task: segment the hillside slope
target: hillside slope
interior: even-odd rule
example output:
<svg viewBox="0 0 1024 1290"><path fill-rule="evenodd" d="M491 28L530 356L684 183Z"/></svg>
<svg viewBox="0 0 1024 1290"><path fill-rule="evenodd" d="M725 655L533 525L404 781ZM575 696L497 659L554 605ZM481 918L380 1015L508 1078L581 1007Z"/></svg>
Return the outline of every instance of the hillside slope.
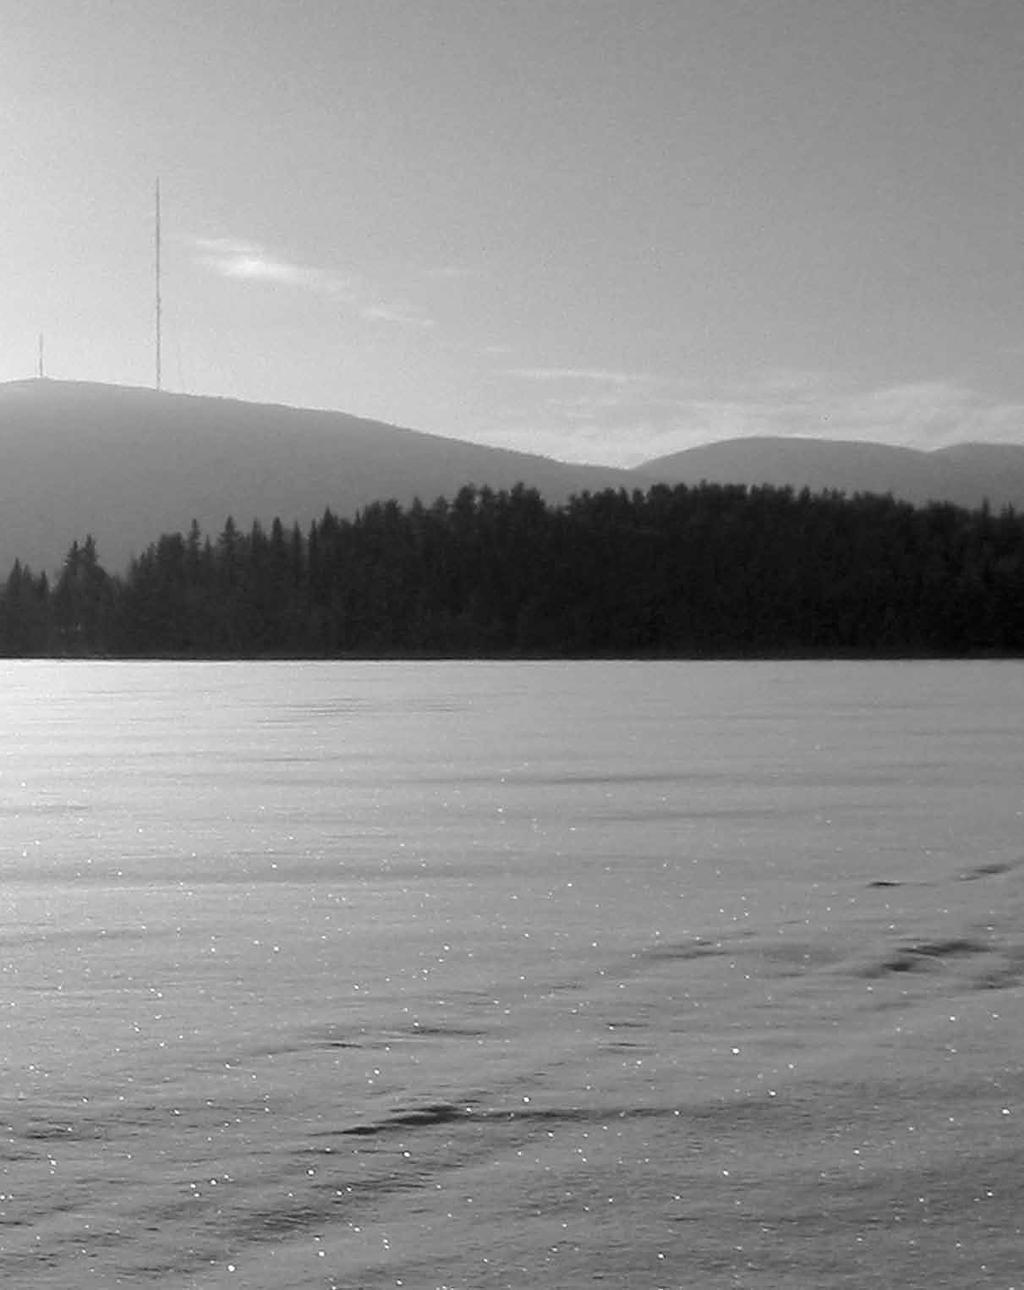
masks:
<svg viewBox="0 0 1024 1290"><path fill-rule="evenodd" d="M344 516L373 501L392 497L407 505L416 495L428 503L469 483L501 489L523 482L554 502L581 490L636 484L629 472L560 463L550 459L424 434L343 414L89 383L36 380L0 384L0 579L17 557L37 570L57 568L71 542L89 532L95 536L103 565L114 571L163 532L186 529L194 517L206 531L217 534L229 514L244 529L255 518L307 524L327 507Z"/></svg>
<svg viewBox="0 0 1024 1290"><path fill-rule="evenodd" d="M255 519L307 523L328 508L346 516L372 501L393 498L402 503L453 496L465 483L501 489L523 482L554 503L585 490L708 481L886 493L918 503L943 499L974 508L986 498L996 510L1008 504L1024 510L1024 445L964 444L930 453L869 443L774 437L738 439L706 445L645 463L631 471L573 464L413 431L344 414L91 383L33 380L0 384L0 579L17 557L37 570L58 568L72 540L93 533L103 565L115 571L163 532L186 529L193 518L215 536L229 514L244 529Z"/></svg>

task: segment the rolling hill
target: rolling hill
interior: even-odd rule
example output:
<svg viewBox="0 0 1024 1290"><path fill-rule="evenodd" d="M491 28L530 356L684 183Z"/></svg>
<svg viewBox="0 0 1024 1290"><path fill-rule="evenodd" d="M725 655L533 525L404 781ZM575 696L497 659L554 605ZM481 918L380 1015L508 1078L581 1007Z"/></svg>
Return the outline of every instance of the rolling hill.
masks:
<svg viewBox="0 0 1024 1290"><path fill-rule="evenodd" d="M628 471L565 464L546 458L428 435L340 413L158 392L143 388L45 380L0 383L0 579L17 557L38 571L57 569L72 541L92 532L105 568L117 570L163 532L185 530L194 517L206 532L217 535L229 514L244 529L254 518L307 524L327 507L344 516L375 500L394 498L407 505L416 495L428 503L442 495L451 497L466 483L509 489L521 480L555 502L582 490L636 484Z"/></svg>
<svg viewBox="0 0 1024 1290"><path fill-rule="evenodd" d="M703 480L716 483L768 484L821 491L891 493L896 497L918 504L937 500L975 508L987 500L996 511L1008 505L1024 509L1024 445L975 443L963 444L928 452L867 442L818 440L792 437L754 437L716 442L648 461L633 471L642 484L657 481L695 485Z"/></svg>
<svg viewBox="0 0 1024 1290"><path fill-rule="evenodd" d="M464 483L508 489L523 481L554 503L583 490L701 482L789 485L846 492L890 492L909 501L950 500L962 505L1024 508L1024 445L964 444L929 453L868 443L789 438L748 438L714 443L650 461L631 470L573 464L413 431L344 414L83 382L30 380L0 384L0 579L17 557L37 570L56 571L72 541L92 532L105 568L117 570L163 532L185 530L193 518L213 536L230 514L243 529L255 518L307 524L327 507L344 516L375 500L452 497Z"/></svg>

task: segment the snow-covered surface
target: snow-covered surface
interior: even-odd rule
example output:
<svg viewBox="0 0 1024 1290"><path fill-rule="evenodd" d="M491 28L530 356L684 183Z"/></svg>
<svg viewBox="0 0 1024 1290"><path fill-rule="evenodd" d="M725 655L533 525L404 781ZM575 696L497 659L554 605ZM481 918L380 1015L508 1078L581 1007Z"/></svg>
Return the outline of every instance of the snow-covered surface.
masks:
<svg viewBox="0 0 1024 1290"><path fill-rule="evenodd" d="M1024 1235L1024 857L1021 804L1024 673L1012 664L176 664L13 663L1 667L3 845L0 849L0 1026L3 1102L0 1281L20 1290L93 1285L203 1290L326 1287L705 1287L712 1288L1019 1286Z"/></svg>

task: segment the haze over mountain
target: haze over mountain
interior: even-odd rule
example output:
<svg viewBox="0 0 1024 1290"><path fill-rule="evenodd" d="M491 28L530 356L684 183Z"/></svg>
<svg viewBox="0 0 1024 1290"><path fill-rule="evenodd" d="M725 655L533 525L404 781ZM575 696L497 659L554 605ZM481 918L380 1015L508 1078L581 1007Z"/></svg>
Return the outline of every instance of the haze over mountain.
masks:
<svg viewBox="0 0 1024 1290"><path fill-rule="evenodd" d="M92 532L105 568L117 570L163 532L186 530L193 518L214 537L230 514L243 529L254 520L307 523L328 508L346 516L374 500L394 498L406 505L418 495L427 505L440 495L451 497L466 483L509 489L521 480L554 502L582 490L635 484L628 470L563 464L551 459L424 434L340 413L159 392L144 388L45 380L0 383L0 578L18 557L38 571L57 569L72 541Z"/></svg>
<svg viewBox="0 0 1024 1290"><path fill-rule="evenodd" d="M809 438L764 436L720 441L648 461L633 472L640 479L695 485L701 481L808 488L813 492L832 490L847 493L886 493L917 504L944 500L973 509L987 500L994 509L1024 507L1024 444L964 443L928 452L870 442L817 440Z"/></svg>
<svg viewBox="0 0 1024 1290"><path fill-rule="evenodd" d="M749 438L719 442L645 463L631 471L575 464L412 431L344 414L91 383L32 380L0 384L0 578L17 557L37 570L56 570L72 541L93 533L105 568L117 570L163 532L184 531L194 518L214 537L229 514L244 529L254 520L308 523L327 507L344 516L375 500L451 497L466 483L507 489L522 481L555 503L583 490L708 481L893 493L910 501L947 500L974 507L987 497L994 507L1024 507L1024 446L973 443L928 453L873 444L790 438Z"/></svg>

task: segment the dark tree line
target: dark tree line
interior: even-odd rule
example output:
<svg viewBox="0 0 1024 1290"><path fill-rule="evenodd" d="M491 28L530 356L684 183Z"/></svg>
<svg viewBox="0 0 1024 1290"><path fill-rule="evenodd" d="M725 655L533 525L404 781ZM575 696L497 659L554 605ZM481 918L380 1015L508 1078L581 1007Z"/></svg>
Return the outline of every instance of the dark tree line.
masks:
<svg viewBox="0 0 1024 1290"><path fill-rule="evenodd" d="M1024 521L1010 509L999 514L938 503L918 508L886 496L795 493L789 489L707 485L585 494L553 507L522 485L507 493L466 487L451 501L373 504L349 521L327 512L308 528L254 525L243 533L230 518L214 541L198 529L162 536L135 559L122 577L103 570L91 537L71 548L55 583L16 562L0 593L0 653L16 655L208 656L227 657L657 655L688 657L782 655L1024 655Z"/></svg>

